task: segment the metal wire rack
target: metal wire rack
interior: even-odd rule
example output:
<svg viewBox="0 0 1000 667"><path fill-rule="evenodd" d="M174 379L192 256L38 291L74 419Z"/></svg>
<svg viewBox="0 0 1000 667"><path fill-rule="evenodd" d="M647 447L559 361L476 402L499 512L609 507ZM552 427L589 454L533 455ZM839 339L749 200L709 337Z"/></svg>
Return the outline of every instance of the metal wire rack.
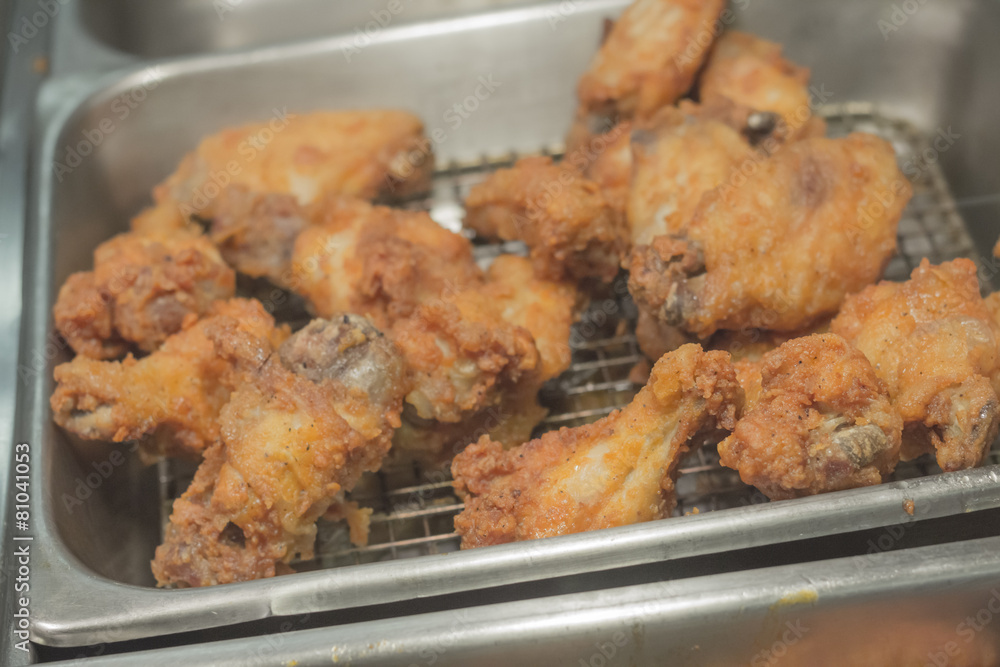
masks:
<svg viewBox="0 0 1000 667"><path fill-rule="evenodd" d="M453 517L462 510L461 501L453 494L447 471L425 471L416 466L383 470L362 480L350 498L373 510L368 546L352 547L343 524L320 521L314 560L293 564L298 571L457 551L459 540L453 529ZM904 280L924 256L934 263L975 254L973 245L926 136L906 122L886 117L870 104L852 103L821 108L830 136L841 136L853 131L872 132L892 142L900 165L913 184L914 194L898 227L898 251L887 268L886 279ZM631 368L643 359L633 334L635 312L622 278L592 304L574 329L572 366L544 389L540 398L550 413L535 433L592 422L629 402L639 388L628 379ZM741 482L736 472L720 465L714 447L706 446L689 456L681 466L675 515L712 511L768 501L764 495ZM436 172L432 194L409 205L428 211L437 222L454 231L461 232L462 204L471 187L497 169L510 166L521 156L511 153L467 163L448 163ZM189 476L176 469L176 463L161 463L161 497L166 521L173 499L185 489ZM894 476L898 481L941 472L933 462L925 458L899 465ZM525 252L520 243L477 245L477 258L485 265L502 252ZM554 146L538 152L558 158L562 149ZM989 463L1000 463L1000 450L994 448Z"/></svg>

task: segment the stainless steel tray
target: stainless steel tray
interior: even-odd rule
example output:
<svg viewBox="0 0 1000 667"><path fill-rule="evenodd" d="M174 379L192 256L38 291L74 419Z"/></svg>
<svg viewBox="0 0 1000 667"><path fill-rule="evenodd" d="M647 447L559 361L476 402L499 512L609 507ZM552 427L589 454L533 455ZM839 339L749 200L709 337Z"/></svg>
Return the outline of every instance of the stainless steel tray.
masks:
<svg viewBox="0 0 1000 667"><path fill-rule="evenodd" d="M106 445L75 447L51 423L47 409L52 367L67 358L51 331L50 308L56 288L69 273L89 266L91 248L120 229L147 199L148 192L201 137L224 126L271 115L275 107L293 111L358 106L410 107L446 136L435 148L443 170L432 209L444 221L455 214L455 192L482 175L484 166L557 144L573 110L573 85L597 44L603 18L620 10L624 2L599 1L547 5L386 29L350 64L342 56L351 36L229 55L148 64L95 82L77 76L51 82L42 95L33 187L33 215L27 243L27 282L21 355L19 430L35 446L36 554L45 574L34 580L33 638L41 644L72 646L216 627L272 616L369 605L682 558L894 524L1000 506L999 467L925 477L930 467L902 467L897 483L810 499L762 504L704 452L681 479L682 511L719 509L651 524L474 551L383 562L392 557L454 550L447 526L456 504L444 496L441 507L426 501L448 491L443 479L425 487L416 479L382 497L375 543L365 550L341 550L336 532L324 536L318 566L350 565L213 589L170 591L152 590L148 564L159 535L161 474L169 478L170 469L140 468L130 457L79 506L64 501L110 453ZM996 3L954 2L948 9L927 7L911 18L905 31L884 42L876 24L892 5L851 0L835 7L812 3L751 5L738 14L738 24L787 43L791 57L814 66L816 83L836 104L827 110L841 129L867 125L892 137L901 151L922 151L949 122L970 121L955 128L966 139L938 153L922 172L920 190L901 229L901 254L891 269L900 278L918 256L974 255L986 270L993 265L974 249L989 247L996 235L996 200L971 198L1000 191L992 181L998 131L983 124L991 110L992 72L977 70L958 80L943 65L988 59L993 42L968 40L1000 14ZM596 418L630 396L625 377L636 353L630 337L594 341L578 350L563 392L569 396L550 426ZM51 168L108 118L113 123L91 154L58 179ZM473 94L481 75L500 83L457 127L447 121L446 111ZM123 118L117 104L141 89L143 100ZM943 11L953 34L938 43L923 38L938 33ZM872 36L850 29L851 21L870 20ZM401 496L417 504L392 514ZM904 513L904 500L915 501L915 516ZM945 175L956 189L957 202L949 195ZM935 69L923 66L934 50ZM966 235L959 214L972 223ZM851 50L838 42L847 34Z"/></svg>
<svg viewBox="0 0 1000 667"><path fill-rule="evenodd" d="M105 667L143 666L242 667L249 665L291 665L309 667L337 664L365 667L380 665L507 667L511 665L544 665L548 667L664 667L846 667L947 666L992 667L1000 662L1000 633L996 626L1000 600L1000 537L953 544L680 580L431 613L408 617L112 656L92 661Z"/></svg>

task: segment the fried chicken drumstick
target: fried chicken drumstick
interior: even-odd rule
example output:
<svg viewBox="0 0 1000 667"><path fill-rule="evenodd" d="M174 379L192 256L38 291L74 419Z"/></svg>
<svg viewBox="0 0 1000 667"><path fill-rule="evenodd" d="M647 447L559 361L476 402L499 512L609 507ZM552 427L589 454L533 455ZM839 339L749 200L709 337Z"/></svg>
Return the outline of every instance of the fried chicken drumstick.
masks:
<svg viewBox="0 0 1000 667"><path fill-rule="evenodd" d="M739 471L742 481L758 488L771 499L783 499L882 483L894 469L899 459L902 420L890 402L887 389L864 356L838 336L829 334L796 338L765 354L759 362L743 361L735 365L747 399L746 409L733 431L718 447L722 464Z"/></svg>
<svg viewBox="0 0 1000 667"><path fill-rule="evenodd" d="M187 315L202 316L214 301L231 297L235 289L235 274L223 261L218 251L208 239L192 229L179 229L169 234L142 235L135 233L120 234L101 244L94 252L94 270L72 274L62 286L53 310L56 328L77 354L96 359L111 359L120 357L133 347L146 352L156 350L170 335L179 331Z"/></svg>
<svg viewBox="0 0 1000 667"><path fill-rule="evenodd" d="M848 298L830 328L864 353L888 388L889 393L904 422L902 457L905 461L933 451L942 470L953 471L981 465L1000 428L1000 403L997 392L1000 388L1000 328L980 294L975 263L962 258L934 266L924 259L905 283L880 282Z"/></svg>
<svg viewBox="0 0 1000 667"><path fill-rule="evenodd" d="M231 359L244 379L221 413L221 441L208 451L189 489L175 503L163 544L157 550L152 569L159 585L203 586L275 576L277 566L298 557L311 559L316 535L315 521L353 487L363 472L377 470L389 449L393 429L398 426L406 384L404 365L395 347L364 318L345 315L329 321L317 320L292 336L276 352L269 342L227 325L215 325L209 333L223 358Z"/></svg>
<svg viewBox="0 0 1000 667"><path fill-rule="evenodd" d="M680 458L718 428L732 429L743 396L726 353L702 351L698 345L686 345L658 360L649 381L628 406L590 425L547 433L540 438L509 450L486 436L455 457L452 467L457 492L466 500L465 510L455 518L456 531L461 535L463 549L631 524L667 517L675 506L674 483Z"/></svg>
<svg viewBox="0 0 1000 667"><path fill-rule="evenodd" d="M56 387L50 399L54 419L59 426L84 439L115 441L141 440L142 452L147 455L163 454L195 458L219 438L219 413L237 382L232 364L218 354L206 331L225 322L247 333L279 343L287 336L287 327L275 328L274 320L256 300L233 299L212 304L204 318L196 322L189 320L186 327L168 338L158 351L138 360L129 355L122 361L101 361L80 355L54 369Z"/></svg>
<svg viewBox="0 0 1000 667"><path fill-rule="evenodd" d="M872 135L857 133L842 139L806 139L789 145L757 165L744 181L727 182L704 196L682 234L656 237L651 245L634 248L629 260L629 289L644 316L704 339L718 330L757 328L784 331L799 330L837 309L847 295L861 289L879 277L896 247L896 227L913 188L899 171L891 144ZM640 341L645 350L657 343Z"/></svg>

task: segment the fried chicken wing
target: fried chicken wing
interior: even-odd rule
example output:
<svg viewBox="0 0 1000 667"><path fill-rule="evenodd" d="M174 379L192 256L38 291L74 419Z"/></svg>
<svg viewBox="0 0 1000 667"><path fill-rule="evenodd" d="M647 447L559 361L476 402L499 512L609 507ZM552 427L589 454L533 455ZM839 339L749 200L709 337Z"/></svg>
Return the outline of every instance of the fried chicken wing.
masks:
<svg viewBox="0 0 1000 667"><path fill-rule="evenodd" d="M392 110L362 110L358 111L324 111L305 114L279 113L269 121L223 130L202 140L196 150L185 157L176 171L154 190L155 201L173 200L186 215L209 218L213 215L214 201L225 187L238 186L257 194L291 194L299 203L309 204L333 193L369 199L379 197L399 198L427 191L433 164L429 143L423 135L423 123L411 113Z"/></svg>
<svg viewBox="0 0 1000 667"><path fill-rule="evenodd" d="M790 145L754 166L746 180L730 180L704 196L681 235L656 237L650 245L634 248L629 259L629 288L638 306L648 317L704 339L720 329L759 328L780 331L795 331L836 310L847 295L878 279L896 247L896 227L913 189L898 169L891 145L872 135L856 133L842 139L806 139Z"/></svg>
<svg viewBox="0 0 1000 667"><path fill-rule="evenodd" d="M585 132L577 136L572 129L567 142L567 147L563 162L578 170L598 186L606 201L621 219L625 218L629 191L632 178L632 157L631 136L633 125L630 121L622 121L606 132L594 135Z"/></svg>
<svg viewBox="0 0 1000 667"><path fill-rule="evenodd" d="M354 312L369 317L380 329L388 329L395 320L411 316L419 304L445 299L466 288L482 285L484 278L473 257L471 245L467 239L441 227L426 214L371 205L360 200L334 197L322 202L316 215L320 220L300 233L294 245L291 275L282 282L308 299L319 316L328 316L337 312Z"/></svg>
<svg viewBox="0 0 1000 667"><path fill-rule="evenodd" d="M50 399L54 419L59 426L84 439L114 441L141 440L144 455L164 454L194 458L219 439L219 413L236 384L231 363L219 356L205 330L222 322L249 333L278 342L288 334L285 327L275 328L273 319L257 301L235 299L214 303L203 318L195 323L191 315L183 329L166 340L159 350L141 359L128 356L122 361L101 361L80 355L54 369L56 387Z"/></svg>
<svg viewBox="0 0 1000 667"><path fill-rule="evenodd" d="M160 586L203 586L275 576L277 565L312 556L318 518L341 500L364 472L376 470L389 449L393 429L397 427L406 386L404 364L391 343L364 318L344 315L330 321L317 320L290 338L275 355L271 343L230 326L217 325L209 334L223 357L233 359L244 379L221 413L221 442L209 450L189 489L175 503L163 544L157 549L152 569Z"/></svg>
<svg viewBox="0 0 1000 667"><path fill-rule="evenodd" d="M722 185L737 173L742 163L752 163L756 156L744 136L736 129L704 108L692 105L662 109L649 124L632 135L632 174L627 209L627 217L632 243L637 245L650 244L655 236L681 233L692 217L704 194Z"/></svg>
<svg viewBox="0 0 1000 667"><path fill-rule="evenodd" d="M400 348L414 376L414 388L406 398L420 418L457 423L466 415L496 402L498 394L511 389L527 375L536 373L539 363L539 355L529 331L505 321L496 308L477 290L457 293L453 298L420 305L413 316L397 321L388 333Z"/></svg>
<svg viewBox="0 0 1000 667"><path fill-rule="evenodd" d="M816 334L828 334L832 316L820 319L805 329L786 332L755 329L720 331L713 335L706 343L706 349L726 351L731 355L734 364L745 361L753 363L760 362L764 355L791 340Z"/></svg>
<svg viewBox="0 0 1000 667"><path fill-rule="evenodd" d="M880 282L848 298L830 328L864 353L887 386L893 402L904 420L902 456L906 460L934 451L939 465L947 472L980 465L996 437L1000 421L1000 403L996 394L1000 388L1000 329L980 295L975 263L964 258L934 266L924 259L905 283Z"/></svg>
<svg viewBox="0 0 1000 667"><path fill-rule="evenodd" d="M888 391L865 357L837 335L827 334L796 338L765 354L759 362L743 362L738 373L747 398L746 409L732 432L718 447L722 464L739 471L742 481L758 488L771 499L784 499L882 483L894 469L899 459L902 419L890 402Z"/></svg>
<svg viewBox="0 0 1000 667"><path fill-rule="evenodd" d="M307 226L317 221L315 207L300 205L293 195L276 193L254 193L241 185L224 188L213 202L211 216L205 219L207 234L228 264L241 273L256 278L265 277L276 285L286 287L291 275L292 256L296 239Z"/></svg>
<svg viewBox="0 0 1000 667"><path fill-rule="evenodd" d="M529 259L503 254L490 265L485 286L456 295L452 311L439 307L423 310L420 318L402 323L391 332L410 364L424 368L407 400L410 404L404 412L402 425L393 442L398 458L411 458L433 467L445 464L462 448L486 434L511 446L528 440L532 431L545 415L536 398L542 385L568 368L571 360L569 341L580 295L570 284L543 280L534 275ZM522 344L516 355L484 355L473 347L463 349L444 333L467 330L471 326L481 327L477 341L495 341L503 334ZM461 395L478 399L458 414L459 420L430 419L435 407L449 402L428 400L429 391L422 383L442 392L454 392L457 386ZM417 325L421 336L410 339L404 335ZM473 395L467 387L478 386L483 392ZM452 322L440 319L453 312ZM436 382L421 382L424 377L434 378ZM434 314L438 320L424 319Z"/></svg>
<svg viewBox="0 0 1000 667"><path fill-rule="evenodd" d="M586 112L602 116L620 116L624 118L646 118L660 108L673 103L690 89L695 75L708 55L708 48L718 29L717 22L725 6L724 0L636 0L627 8L613 27L578 84L577 92L581 105Z"/></svg>
<svg viewBox="0 0 1000 667"><path fill-rule="evenodd" d="M466 507L455 520L456 531L462 536L462 548L469 548L560 535L668 517L675 504L674 481L681 456L700 444L700 438L718 428L731 429L743 397L726 353L706 352L691 344L664 356L654 367L650 380L630 405L593 424L551 433L508 451L486 436L457 456L452 467L456 489L465 499Z"/></svg>
<svg viewBox="0 0 1000 667"><path fill-rule="evenodd" d="M522 240L528 246L538 274L551 280L597 278L608 283L617 275L621 258L621 219L597 185L571 166L554 164L547 156L520 159L513 168L498 170L472 189L465 203L466 209L465 225L487 239Z"/></svg>
<svg viewBox="0 0 1000 667"><path fill-rule="evenodd" d="M308 298L320 316L347 309L370 317L398 344L414 377L414 387L407 397L406 432L396 443L410 452L448 453L470 433L483 427L487 411L513 404L508 394L525 391L532 396L515 402L526 415L527 434L543 413L532 403L542 382L568 365L568 340L577 294L569 285L535 278L528 259L500 257L486 276L476 264L468 240L439 226L425 214L377 207L355 200L339 199L326 203L323 222L307 227L296 241L290 285Z"/></svg>
<svg viewBox="0 0 1000 667"><path fill-rule="evenodd" d="M94 270L72 274L61 288L53 312L56 328L76 353L96 359L110 359L122 356L132 346L146 352L155 350L172 334L178 332L187 315L203 315L215 300L231 297L235 289L235 274L223 261L217 250L207 238L191 230L180 230L170 236L147 236L134 233L121 234L101 244L94 252Z"/></svg>
<svg viewBox="0 0 1000 667"><path fill-rule="evenodd" d="M783 140L792 141L804 136L822 136L825 132L825 122L812 114L809 86L810 71L783 58L781 45L738 31L727 31L716 42L700 79L699 88L701 102L709 104L725 100L758 112L771 112L777 116L775 136Z"/></svg>

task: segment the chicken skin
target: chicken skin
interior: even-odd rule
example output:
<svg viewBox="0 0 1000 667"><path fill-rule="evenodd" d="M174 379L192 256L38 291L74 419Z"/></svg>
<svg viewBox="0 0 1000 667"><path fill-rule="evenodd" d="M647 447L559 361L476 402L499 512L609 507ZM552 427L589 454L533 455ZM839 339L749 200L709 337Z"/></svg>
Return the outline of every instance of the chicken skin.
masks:
<svg viewBox="0 0 1000 667"><path fill-rule="evenodd" d="M235 299L215 303L200 321L189 317L182 330L168 338L158 351L138 360L129 355L122 361L101 361L80 355L54 369L56 387L50 399L54 420L64 429L84 439L114 441L141 440L141 451L145 456L168 455L195 458L219 438L219 415L236 383L231 363L219 356L206 331L219 323L226 323L250 334L278 342L288 335L285 327L275 328L273 319L257 301Z"/></svg>
<svg viewBox="0 0 1000 667"><path fill-rule="evenodd" d="M101 244L94 252L94 270L72 274L61 287L53 312L56 328L76 353L95 359L114 359L134 348L147 352L155 350L171 335L178 332L188 315L200 316L208 310L214 300L232 297L235 289L235 275L209 240L196 231L182 229L173 234L148 236L135 233L120 234Z"/></svg>
<svg viewBox="0 0 1000 667"><path fill-rule="evenodd" d="M457 456L452 466L456 490L465 500L465 510L455 518L455 529L462 537L462 549L561 535L664 518L675 506L674 483L680 458L718 428L732 429L743 396L726 353L704 352L697 345L687 345L665 356L656 363L649 382L628 406L592 424L571 429L565 428L509 450L486 436Z"/></svg>
<svg viewBox="0 0 1000 667"><path fill-rule="evenodd" d="M632 156L631 135L633 127L631 122L625 121L614 126L610 131L594 136L587 134L578 137L571 134L567 141L567 147L563 162L581 172L591 181L597 185L605 199L621 220L625 218L626 210L632 175Z"/></svg>
<svg viewBox="0 0 1000 667"><path fill-rule="evenodd" d="M707 57L710 44L718 31L717 22L725 6L724 0L636 0L624 12L613 27L578 84L577 93L583 112L596 116L644 119L662 107L673 103L690 89L696 74Z"/></svg>
<svg viewBox="0 0 1000 667"><path fill-rule="evenodd" d="M706 108L693 105L663 108L643 130L632 134L632 176L627 208L627 219L633 245L648 245L657 235L679 235L690 221L704 194L720 186L737 174L742 163L752 163L755 156L746 138L729 124Z"/></svg>
<svg viewBox="0 0 1000 667"><path fill-rule="evenodd" d="M722 464L739 471L742 481L757 488L771 499L785 499L882 483L894 469L899 459L902 419L890 402L888 391L865 357L837 335L827 334L796 338L765 354L759 362L742 362L737 372L746 394L747 405L733 432L718 447Z"/></svg>
<svg viewBox="0 0 1000 667"><path fill-rule="evenodd" d="M776 118L774 136L780 140L793 141L804 136L824 136L826 123L812 114L809 86L809 70L783 59L781 45L738 31L727 31L716 42L699 81L700 100L706 104L728 101L757 112L771 112Z"/></svg>
<svg viewBox="0 0 1000 667"><path fill-rule="evenodd" d="M308 298L317 314L325 316L338 311L352 311L369 317L399 346L415 382L407 397L404 432L397 440L397 448L440 463L438 456L472 441L464 439L493 419L490 412L517 405L519 413L517 432L525 438L544 414L534 399L542 383L569 365L568 339L579 296L570 284L536 278L526 258L498 257L487 274L476 265L468 239L440 227L425 214L375 206L356 200L336 199L323 208L324 222L309 226L296 240L290 286Z"/></svg>
<svg viewBox="0 0 1000 667"><path fill-rule="evenodd" d="M339 312L354 312L369 318L381 329L387 330L393 322L412 315L420 304L449 298L463 289L481 285L485 278L476 263L468 240L441 227L426 214L371 205L358 199L332 197L321 204L317 215L319 221L305 229L295 241L290 275L283 282L308 299L317 314L324 317Z"/></svg>
<svg viewBox="0 0 1000 667"><path fill-rule="evenodd" d="M889 393L904 422L902 458L908 460L933 451L942 470L953 471L981 465L1000 428L1000 404L997 393L1000 388L1000 328L980 295L975 263L964 258L933 266L925 258L905 283L880 282L848 298L830 328L866 355L889 389Z"/></svg>
<svg viewBox="0 0 1000 667"><path fill-rule="evenodd" d="M551 280L596 278L608 283L617 275L621 259L621 219L612 205L604 196L600 187L569 164L556 165L547 156L520 159L513 168L498 170L472 189L465 203L466 209L465 225L486 239L522 240L528 246L537 274Z"/></svg>
<svg viewBox="0 0 1000 667"><path fill-rule="evenodd" d="M185 587L213 585L275 576L277 567L298 558L312 558L318 517L342 503L344 493L354 487L363 472L377 470L390 447L392 430L397 427L406 386L404 366L396 348L364 318L345 315L330 321L317 320L287 340L276 353L269 341L219 322L208 332L221 357L232 361L243 378L221 413L221 441L209 450L190 487L175 503L163 544L158 548L152 565L158 584Z"/></svg>
<svg viewBox="0 0 1000 667"><path fill-rule="evenodd" d="M765 329L792 332L806 327L823 316L835 312L845 297L878 279L896 247L896 227L913 188L899 170L891 144L872 135L857 133L841 139L806 139L790 145L760 163L753 163L746 179L732 179L704 196L685 229L679 236L657 236L649 246L637 246L629 257L629 288L641 312L665 325L704 339L721 329Z"/></svg>
<svg viewBox="0 0 1000 667"><path fill-rule="evenodd" d="M153 191L156 202L174 200L187 217L212 218L215 199L225 187L236 186L254 193L292 195L300 204L309 204L333 193L367 199L380 197L401 198L428 190L433 166L429 143L423 134L423 125L417 117L407 112L391 110L364 110L360 111L325 111L306 114L279 113L268 121L223 130L202 140L196 150L185 157L176 171Z"/></svg>
<svg viewBox="0 0 1000 667"><path fill-rule="evenodd" d="M492 262L484 286L456 295L448 309L444 304L422 309L419 316L400 322L391 333L412 368L416 368L415 388L408 397L402 427L394 439L395 454L435 467L448 463L457 452L483 435L513 445L525 442L545 414L536 397L543 384L566 370L571 363L570 337L580 295L570 284L542 280L534 275L529 259L505 254ZM446 392L462 387L464 396L476 396L477 402L469 404L456 421L435 413L434 406L449 405L448 401L430 400L429 389ZM475 347L481 341L497 341L504 334L525 347L518 355L485 355ZM448 336L449 332L469 332L477 327L476 335ZM467 388L478 386L482 393L475 394Z"/></svg>

